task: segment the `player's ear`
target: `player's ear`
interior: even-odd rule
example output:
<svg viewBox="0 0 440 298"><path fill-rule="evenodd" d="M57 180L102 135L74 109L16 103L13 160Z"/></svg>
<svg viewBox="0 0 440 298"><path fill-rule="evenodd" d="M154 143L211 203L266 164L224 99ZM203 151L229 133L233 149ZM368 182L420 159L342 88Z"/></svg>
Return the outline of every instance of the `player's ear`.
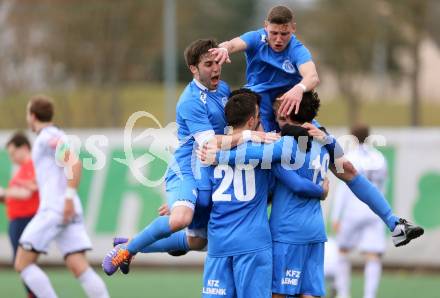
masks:
<svg viewBox="0 0 440 298"><path fill-rule="evenodd" d="M266 19L263 24L264 28L267 29L267 27L269 24L269 23Z"/></svg>
<svg viewBox="0 0 440 298"><path fill-rule="evenodd" d="M295 33L296 31L296 22L292 22L291 24L292 28L292 33Z"/></svg>
<svg viewBox="0 0 440 298"><path fill-rule="evenodd" d="M189 68L192 74L194 75L198 73L198 68L194 65L190 65Z"/></svg>

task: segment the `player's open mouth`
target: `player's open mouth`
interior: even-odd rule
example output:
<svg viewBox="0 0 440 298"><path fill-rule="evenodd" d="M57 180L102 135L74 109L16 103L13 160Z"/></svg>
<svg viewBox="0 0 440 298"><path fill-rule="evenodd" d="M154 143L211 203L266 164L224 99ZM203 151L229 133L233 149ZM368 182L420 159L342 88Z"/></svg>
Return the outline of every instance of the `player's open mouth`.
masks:
<svg viewBox="0 0 440 298"><path fill-rule="evenodd" d="M218 84L219 80L219 76L214 76L212 77L211 78L211 83L214 84Z"/></svg>

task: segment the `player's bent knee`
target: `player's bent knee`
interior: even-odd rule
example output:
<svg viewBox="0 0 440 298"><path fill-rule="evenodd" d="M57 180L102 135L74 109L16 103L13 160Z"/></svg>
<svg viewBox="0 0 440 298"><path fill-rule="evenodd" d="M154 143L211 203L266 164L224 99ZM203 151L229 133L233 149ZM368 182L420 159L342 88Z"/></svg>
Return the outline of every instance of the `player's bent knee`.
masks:
<svg viewBox="0 0 440 298"><path fill-rule="evenodd" d="M89 268L89 264L85 256L85 252L75 252L77 253L67 254L65 257L65 263L66 265L75 277L78 277Z"/></svg>
<svg viewBox="0 0 440 298"><path fill-rule="evenodd" d="M191 250L202 250L206 247L207 243L207 239L199 237L197 237L187 236L188 244Z"/></svg>
<svg viewBox="0 0 440 298"><path fill-rule="evenodd" d="M35 263L39 255L31 251L27 251L25 250L21 247L19 247L17 251L17 254L15 259L14 266L15 271L19 272L19 273L32 263Z"/></svg>
<svg viewBox="0 0 440 298"><path fill-rule="evenodd" d="M186 228L191 222L193 218L193 213L194 213L193 209L183 206L178 206L173 208L171 214L169 222L171 230L173 231L177 231Z"/></svg>
<svg viewBox="0 0 440 298"><path fill-rule="evenodd" d="M376 253L372 253L368 252L366 253L364 253L365 259L368 261L380 261L381 259L381 254Z"/></svg>

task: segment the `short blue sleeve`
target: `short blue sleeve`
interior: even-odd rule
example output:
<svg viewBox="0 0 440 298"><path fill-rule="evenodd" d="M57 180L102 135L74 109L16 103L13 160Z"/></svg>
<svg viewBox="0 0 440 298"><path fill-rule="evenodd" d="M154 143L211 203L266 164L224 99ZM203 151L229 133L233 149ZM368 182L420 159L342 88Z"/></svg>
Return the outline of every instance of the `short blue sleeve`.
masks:
<svg viewBox="0 0 440 298"><path fill-rule="evenodd" d="M188 128L190 134L193 135L200 132L206 131L213 130L213 128L209 120L208 113L205 106L201 100L197 99L193 99L184 102L180 104L178 112L184 121Z"/></svg>
<svg viewBox="0 0 440 298"><path fill-rule="evenodd" d="M239 37L247 44L246 52L250 52L254 50L257 47L258 43L261 39L261 33L258 31L252 31L245 33Z"/></svg>
<svg viewBox="0 0 440 298"><path fill-rule="evenodd" d="M297 41L296 41L295 45L293 48L293 54L295 63L298 69L299 69L300 65L301 65L310 61L312 61L312 56L310 52L301 42Z"/></svg>

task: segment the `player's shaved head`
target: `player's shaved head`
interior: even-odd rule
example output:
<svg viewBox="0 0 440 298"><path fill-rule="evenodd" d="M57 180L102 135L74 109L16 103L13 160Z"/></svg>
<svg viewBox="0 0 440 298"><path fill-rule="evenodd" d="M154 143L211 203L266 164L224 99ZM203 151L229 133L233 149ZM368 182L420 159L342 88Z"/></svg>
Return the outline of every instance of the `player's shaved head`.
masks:
<svg viewBox="0 0 440 298"><path fill-rule="evenodd" d="M54 107L52 99L50 97L43 95L38 95L31 98L28 105L29 113L35 115L35 117L38 121L45 122L51 122L54 114Z"/></svg>
<svg viewBox="0 0 440 298"><path fill-rule="evenodd" d="M292 10L285 6L280 5L278 6L272 7L268 13L266 21L273 24L280 24L278 25L289 23L294 21L294 15Z"/></svg>
<svg viewBox="0 0 440 298"><path fill-rule="evenodd" d="M185 50L184 52L184 56L186 63L188 67L192 65L196 66L200 63L201 58L204 54L208 53L209 50L213 48L217 48L218 46L217 42L213 39L198 39L190 44Z"/></svg>
<svg viewBox="0 0 440 298"><path fill-rule="evenodd" d="M351 129L351 134L357 138L360 144L363 144L370 133L369 132L369 128L367 125L363 124L355 124Z"/></svg>

